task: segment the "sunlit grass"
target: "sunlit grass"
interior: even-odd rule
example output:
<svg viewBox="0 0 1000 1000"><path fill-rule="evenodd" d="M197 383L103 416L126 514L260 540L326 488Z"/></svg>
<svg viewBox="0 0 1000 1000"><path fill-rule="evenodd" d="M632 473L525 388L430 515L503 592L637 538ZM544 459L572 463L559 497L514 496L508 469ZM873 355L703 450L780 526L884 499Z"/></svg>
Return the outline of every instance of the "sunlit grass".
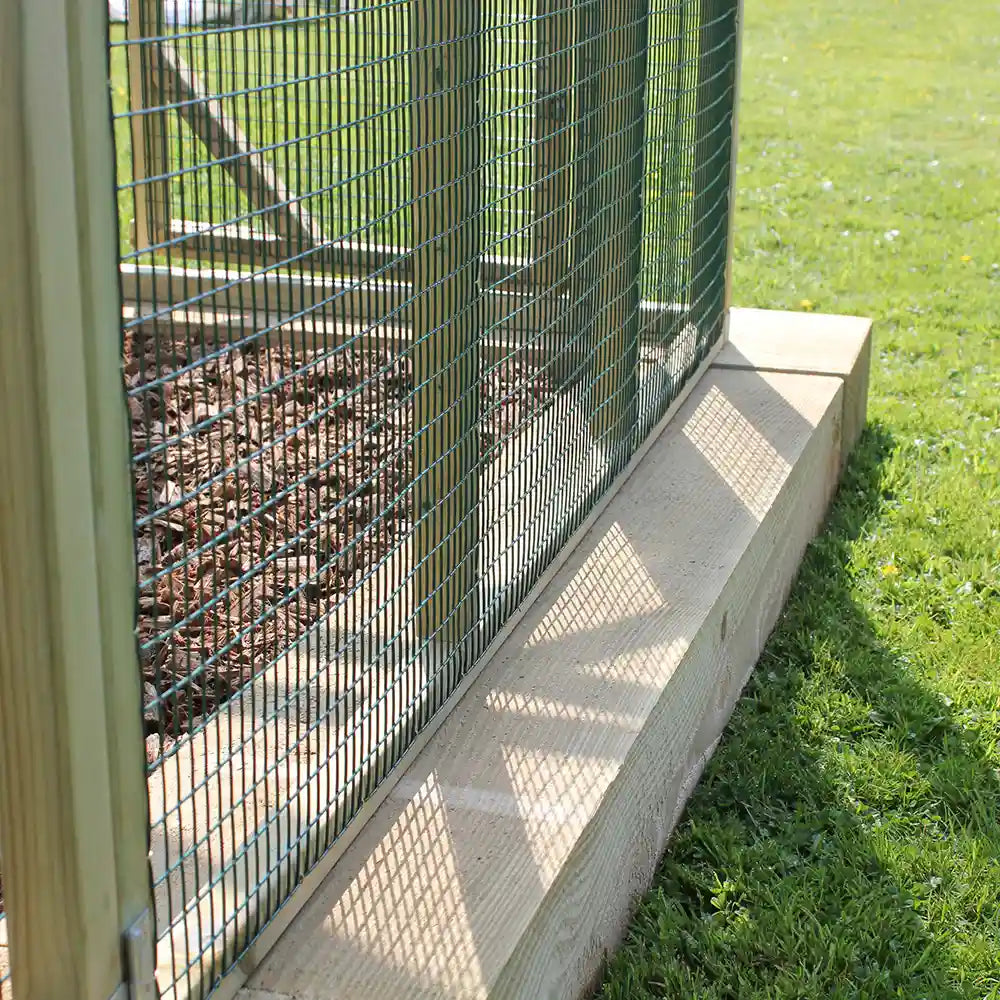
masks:
<svg viewBox="0 0 1000 1000"><path fill-rule="evenodd" d="M601 995L606 1000L685 997L784 1000L788 998L983 998L1000 996L1000 141L1000 37L997 4L983 0L945 7L930 0L805 4L784 0L747 2L735 271L736 304L869 315L876 319L869 430L849 469L823 535L811 546L789 605L670 846L622 950L611 960Z"/></svg>

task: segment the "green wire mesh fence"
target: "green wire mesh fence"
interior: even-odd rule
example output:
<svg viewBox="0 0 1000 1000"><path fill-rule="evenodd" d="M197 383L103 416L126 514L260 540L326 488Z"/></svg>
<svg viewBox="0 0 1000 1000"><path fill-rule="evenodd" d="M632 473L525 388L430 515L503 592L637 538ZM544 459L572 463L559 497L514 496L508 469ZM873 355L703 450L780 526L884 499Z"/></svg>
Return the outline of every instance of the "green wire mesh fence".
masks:
<svg viewBox="0 0 1000 1000"><path fill-rule="evenodd" d="M132 427L140 666L143 675L159 986L164 996L204 996L227 973L447 700L720 338L724 314L737 23L735 0L371 0L367 2L131 0L125 21L110 24L110 56L118 163L124 370Z"/></svg>

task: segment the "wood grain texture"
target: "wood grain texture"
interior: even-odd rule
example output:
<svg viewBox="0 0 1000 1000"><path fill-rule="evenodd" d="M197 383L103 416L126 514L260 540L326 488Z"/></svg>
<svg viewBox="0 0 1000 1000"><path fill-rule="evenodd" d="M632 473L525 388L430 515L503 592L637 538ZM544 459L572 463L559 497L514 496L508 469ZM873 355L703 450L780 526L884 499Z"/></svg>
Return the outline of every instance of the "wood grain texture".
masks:
<svg viewBox="0 0 1000 1000"><path fill-rule="evenodd" d="M122 336L107 336L107 331L120 329L121 306L115 268L118 257L118 216L113 193L115 162L105 59L107 25L88 3L73 5L77 35L74 45L93 56L79 61L74 114L78 139L73 175L81 195L78 202L81 283L85 310L82 324L92 481L96 592L99 606L116 875L120 927L129 927L150 904L148 868L148 813L142 711L143 693L137 664L138 654L134 630L136 581L130 439L122 367Z"/></svg>
<svg viewBox="0 0 1000 1000"><path fill-rule="evenodd" d="M161 311L166 303L238 312L254 297L260 310L283 309L287 317L349 319L377 325L388 317L399 316L426 285L376 278L366 275L359 278L286 274L269 271L240 271L235 269L123 264L120 269L127 301L157 302ZM479 296L479 319L482 327L513 331L547 329L565 336L569 325L558 310L566 311L566 303L539 303L536 316L526 307L535 301L531 292L493 289ZM646 310L652 322L673 320L677 311L651 302Z"/></svg>
<svg viewBox="0 0 1000 1000"><path fill-rule="evenodd" d="M101 178L107 216L90 229L95 206L87 202L95 159L81 139L106 144L110 164L110 125L104 104L105 133L87 134L95 100L108 100L100 75L94 90L91 62L104 63L104 12L61 2L49 5L5 3L0 38L3 93L0 153L0 210L11 235L0 252L0 467L7 471L0 484L0 823L14 988L21 1000L70 997L106 1000L121 980L119 904L105 694L98 527L104 493L91 474L93 433L102 423L89 392L87 339L97 315L115 324L118 310L114 266L117 259L111 174ZM87 259L102 223L107 240L99 248L106 268ZM124 435L120 458L127 469Z"/></svg>
<svg viewBox="0 0 1000 1000"><path fill-rule="evenodd" d="M258 231L242 224L220 225L189 220L176 219L171 221L169 231L171 240L185 240L187 248L198 249L202 255L233 261L253 261L258 268L265 268L287 261L289 248L276 236ZM414 250L410 247L344 240L332 240L303 255L303 265L306 261L311 269L333 274L366 276L376 271L385 279L407 278L412 274ZM530 258L482 252L479 257L480 277L484 286L531 285L539 280ZM566 0L552 0L562 4Z"/></svg>
<svg viewBox="0 0 1000 1000"><path fill-rule="evenodd" d="M247 928L268 920L266 904L294 889L290 898L223 981L216 995L221 1000L234 997L248 975L299 910L445 716L443 711L409 742L415 722L448 694L433 680L436 651L423 649L414 634L412 578L362 633L352 633L352 618L343 607L330 624L335 636L328 642L322 631L262 675L198 733L183 740L149 778L154 876L159 882L171 862L171 872L158 886L155 902L160 934L156 952L161 983L171 983L180 972L185 985L212 971L212 959L225 966L242 950ZM510 572L548 580L585 531L581 531L547 568L522 523L534 520L556 488L583 499L598 485L603 465L597 452L590 456L586 420L578 416L579 425L570 436L579 446L560 455L538 448L527 463L517 440L510 442L504 476L495 469L481 479L485 549L511 552L513 565L500 562L486 565L479 581L483 606L491 606L496 591L514 586ZM377 791L325 857L316 858L334 828L374 774L384 775ZM391 593L413 559L407 547L383 564L370 583L372 594ZM398 669L415 672L414 687L423 693L400 717L386 697L388 683L399 681ZM516 625L516 614L448 701L454 705ZM358 723L364 718L366 742L379 748L359 770L348 766L351 756L360 756ZM353 671L365 678L354 698L333 708ZM295 747L288 741L328 712L331 727L319 727ZM332 665L319 651L346 645L349 653ZM389 773L384 773L405 742L406 758ZM584 512L568 505L563 516L573 521ZM337 787L335 775L355 771L351 780ZM210 885L213 889L192 900L193 887ZM312 863L315 867L298 886L293 880ZM534 428L541 438L551 437L552 426ZM383 650L354 661L354 653L367 650ZM397 634L393 621L412 622ZM555 407L546 419L560 419ZM176 997L166 988L163 1000ZM172 898L174 922L168 920Z"/></svg>
<svg viewBox="0 0 1000 1000"><path fill-rule="evenodd" d="M493 661L383 803L250 981L250 988L308 1000L361 1000L385 995L436 998L578 997L592 981L604 952L617 942L634 897L641 891L784 601L804 546L818 527L836 482L843 386L837 378L717 370L706 376L512 633Z"/></svg>
<svg viewBox="0 0 1000 1000"><path fill-rule="evenodd" d="M127 50L129 101L133 116L130 121L132 168L136 214L133 237L135 249L144 249L163 242L167 237L170 209L169 182L165 179L170 172L166 115L173 113L168 110L152 111L166 103L158 88L160 77L150 51L157 44L143 41L161 35L164 29L160 0L132 0L127 11L127 38L130 43Z"/></svg>
<svg viewBox="0 0 1000 1000"><path fill-rule="evenodd" d="M171 332L185 349L198 348L202 330L210 343L229 343L249 337L268 337L305 348L342 343L363 333L378 341L396 342L401 349L413 350L414 338L404 313L416 294L412 283L403 281L289 274L125 263L120 266L126 322L159 329L161 336ZM529 348L538 357L560 356L559 370L580 373L586 349L571 322L575 318L567 300L553 295L539 299L522 289L482 288L476 301L480 329L489 332L475 341L483 353L496 359ZM643 337L655 345L674 332L683 306L646 301L638 306ZM251 300L258 302L256 311L246 307Z"/></svg>
<svg viewBox="0 0 1000 1000"><path fill-rule="evenodd" d="M0 135L0 209L10 236L0 251L0 469L0 667L0 836L14 988L19 1000L50 997L107 1000L122 980L121 931L148 895L139 683L131 621L134 584L125 410L115 337L120 315L116 278L117 245L110 116L106 78L106 12L90 4L59 0L51 4L6 3L0 28Z"/></svg>
<svg viewBox="0 0 1000 1000"><path fill-rule="evenodd" d="M730 310L729 341L717 360L720 367L831 375L844 380L844 404L842 457L845 462L866 424L868 389L871 359L872 321L867 318L826 314L816 314L741 308Z"/></svg>
<svg viewBox="0 0 1000 1000"><path fill-rule="evenodd" d="M462 642L479 618L475 584L478 568L478 464L477 384L479 373L480 296L478 286L479 229L476 144L469 139L478 126L477 92L479 0L414 0L409 9L411 94L413 297L408 307L413 333L413 528L416 586L423 599L416 613L418 635L450 644Z"/></svg>
<svg viewBox="0 0 1000 1000"><path fill-rule="evenodd" d="M405 651L414 657L407 667L420 694L401 716L387 693L400 676L385 665L397 648L375 664L346 656L333 665L323 657L323 637L304 644L264 672L198 732L185 737L149 776L152 866L156 878L157 974L163 1000L183 1000L189 990L196 995L209 986L220 968L229 968L248 943L248 930L267 922L275 902L289 896L302 872L312 866L363 794L403 751L406 739L432 702L441 703L445 694L434 674L434 654L409 641ZM362 735L375 746L363 763ZM322 716L327 724L313 725Z"/></svg>
<svg viewBox="0 0 1000 1000"><path fill-rule="evenodd" d="M733 216L732 177L735 99L728 91L735 82L736 65L728 62L731 53L735 56L729 45L730 32L734 30L738 6L731 0L699 0L697 19L697 81L695 87L693 169L690 182L694 193L691 205L691 251L688 296L691 307L691 320L704 336L724 325L726 314L726 289L729 278L727 251Z"/></svg>
<svg viewBox="0 0 1000 1000"><path fill-rule="evenodd" d="M815 390L832 402L781 484L771 477L788 459L788 452L752 449L769 470L761 477L748 460L740 473L729 470L729 483L751 510L767 507L752 542L746 546L709 611L701 621L613 783L607 791L594 823L587 829L489 994L491 998L579 997L593 983L605 955L625 934L633 900L648 887L663 849L720 738L735 703L784 604L806 545L818 530L836 484L839 398L832 379ZM708 533L713 518L694 529L688 557L711 550ZM666 464L649 473L663 476L670 474ZM597 900L609 901L595 913L589 912ZM665 585L678 578L672 573L660 578ZM740 484L756 483L743 494ZM666 544L676 544L676 536L670 533Z"/></svg>
<svg viewBox="0 0 1000 1000"><path fill-rule="evenodd" d="M593 90L595 124L588 135L587 152L595 167L595 191L588 195L592 214L586 223L596 235L595 270L592 288L588 293L594 312L588 325L590 362L589 408L591 436L617 459L628 448L637 416L636 380L641 292L640 284L643 228L642 201L645 112L644 100L648 58L648 7L643 3L596 4L594 35L584 48L599 56Z"/></svg>
<svg viewBox="0 0 1000 1000"><path fill-rule="evenodd" d="M285 903L249 947L237 966L225 977L214 995L220 1000L231 1000L302 910L314 893L322 887L326 876L375 814L407 769L419 756L448 715L447 705L410 742L402 759L382 781L338 840L305 876ZM698 384L721 345L715 346L634 454L633 459L603 496L599 498L577 531L549 563L521 606L517 608L480 658L463 678L449 699L451 706L457 705L500 651L523 617L533 605L598 520L618 489L626 483ZM190 753L183 766L192 767L195 780L211 763ZM208 736L209 743L220 737L225 744L223 733L212 731ZM168 955L169 941L161 938L160 945ZM313 836L320 838L321 823L314 827ZM397 570L387 566L387 575L392 576ZM545 483L543 479L538 492L545 494ZM167 779L153 777L166 786ZM487 578L482 584L488 588L491 583ZM159 801L155 793L150 796L154 802ZM209 727L224 725L220 720ZM208 802L209 811L217 807Z"/></svg>
<svg viewBox="0 0 1000 1000"><path fill-rule="evenodd" d="M536 25L538 53L535 62L536 105L532 120L534 143L534 174L532 192L532 264L530 279L552 295L563 295L567 278L573 271L574 204L572 198L572 168L576 133L571 124L574 120L574 48L576 43L578 12L571 0L538 0Z"/></svg>
<svg viewBox="0 0 1000 1000"><path fill-rule="evenodd" d="M734 59L735 69L732 100L732 115L730 140L729 193L729 208L727 222L725 285L724 307L725 319L725 327L727 331L732 312L733 268L735 240L735 212L739 147L739 122L740 98L742 87L744 0L735 0L736 5L735 20L736 41Z"/></svg>

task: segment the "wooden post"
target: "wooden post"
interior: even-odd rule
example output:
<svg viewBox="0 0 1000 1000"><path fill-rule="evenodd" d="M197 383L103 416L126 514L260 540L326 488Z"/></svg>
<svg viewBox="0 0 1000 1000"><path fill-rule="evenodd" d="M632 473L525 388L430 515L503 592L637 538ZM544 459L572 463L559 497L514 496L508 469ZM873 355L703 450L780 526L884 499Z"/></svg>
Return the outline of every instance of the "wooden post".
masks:
<svg viewBox="0 0 1000 1000"><path fill-rule="evenodd" d="M148 39L156 39L163 33L162 0L129 0L127 21L127 55L131 134L132 138L132 171L135 209L134 246L138 251L163 242L167 236L170 220L169 185L166 179L154 181L150 178L165 178L169 171L168 136L166 132L166 111L148 111L162 105L156 65L152 55L160 43Z"/></svg>
<svg viewBox="0 0 1000 1000"><path fill-rule="evenodd" d="M597 19L602 56L598 75L596 121L591 140L596 143L596 208L591 225L596 227L596 293L591 341L590 421L592 438L610 450L608 457L614 470L627 458L636 416L637 356L639 322L645 122L645 91L648 57L648 0L629 0L623 3L601 3Z"/></svg>
<svg viewBox="0 0 1000 1000"><path fill-rule="evenodd" d="M452 644L468 636L478 617L478 469L479 357L478 136L477 128L478 0L414 0L410 3L413 275L411 315L413 328L414 438L415 597L418 635Z"/></svg>
<svg viewBox="0 0 1000 1000"><path fill-rule="evenodd" d="M735 90L736 16L737 0L699 0L698 65L696 99L691 270L689 300L692 320L704 344L721 333L725 309L730 217Z"/></svg>
<svg viewBox="0 0 1000 1000"><path fill-rule="evenodd" d="M575 25L574 0L537 0L537 56L535 66L534 167L532 249L532 279L537 288L544 289L547 294L558 295L563 292L572 267L571 240L574 222L571 177L573 153L573 80Z"/></svg>
<svg viewBox="0 0 1000 1000"><path fill-rule="evenodd" d="M545 306L544 312L561 320L570 319L572 305L563 298L572 283L574 262L574 228L577 216L573 184L573 157L579 130L575 124L575 106L574 67L583 61L575 58L578 13L574 0L537 0L536 28L535 93L533 128L534 181L532 191L532 217L530 263L523 276L533 293ZM556 384L562 384L572 378L575 354L573 342L565 336L548 329L541 348L542 358Z"/></svg>
<svg viewBox="0 0 1000 1000"><path fill-rule="evenodd" d="M729 310L732 304L732 268L734 245L735 196L736 192L739 131L738 126L741 80L743 28L744 24L743 12L744 6L743 0L735 0L735 21L734 26L735 38L733 88L732 99L732 114L730 132L731 152L729 170L729 190L726 249L725 293L724 308L725 312L724 335L728 337Z"/></svg>
<svg viewBox="0 0 1000 1000"><path fill-rule="evenodd" d="M118 249L104 7L81 0L9 0L0 6L0 203L8 235L0 250L0 467L9 473L0 477L0 836L13 984L18 1000L63 997L106 1000L123 987L123 933L150 907L140 681L132 627L135 601L127 432L119 346L108 332L121 328L117 280Z"/></svg>

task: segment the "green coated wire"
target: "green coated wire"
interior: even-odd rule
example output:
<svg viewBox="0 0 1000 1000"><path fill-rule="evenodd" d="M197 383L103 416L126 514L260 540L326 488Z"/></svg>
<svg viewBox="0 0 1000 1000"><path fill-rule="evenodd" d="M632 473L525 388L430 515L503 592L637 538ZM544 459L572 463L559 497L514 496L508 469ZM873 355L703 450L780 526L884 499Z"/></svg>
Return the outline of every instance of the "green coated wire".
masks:
<svg viewBox="0 0 1000 1000"><path fill-rule="evenodd" d="M196 0L134 0L133 26L110 25L123 280L124 367L132 431L139 643L145 687L148 773L180 772L186 749L197 744L215 764L189 778L185 800L151 800L152 835L165 845L153 868L158 935L183 930L165 995L200 997L210 993L340 835L509 620L721 335L725 295L737 23L735 0L304 0L228 6L209 24ZM226 782L225 807L204 807ZM136 246L139 219L149 221L147 243ZM252 788L235 785L237 771L254 776Z"/></svg>

